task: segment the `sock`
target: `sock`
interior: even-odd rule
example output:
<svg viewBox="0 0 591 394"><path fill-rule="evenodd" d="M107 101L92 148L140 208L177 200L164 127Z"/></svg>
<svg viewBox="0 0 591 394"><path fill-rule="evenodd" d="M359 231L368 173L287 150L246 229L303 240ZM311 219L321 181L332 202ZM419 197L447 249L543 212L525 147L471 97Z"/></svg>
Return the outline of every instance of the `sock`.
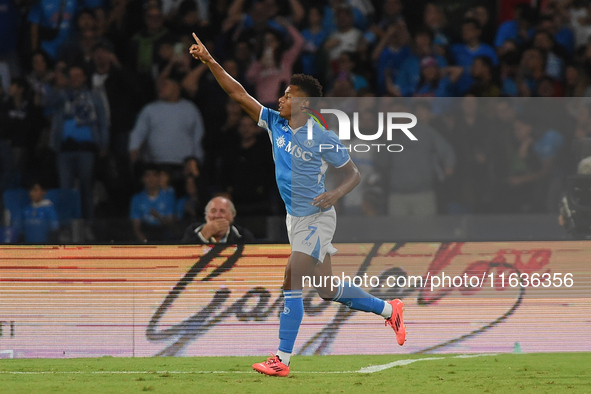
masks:
<svg viewBox="0 0 591 394"><path fill-rule="evenodd" d="M381 313L380 315L386 319L388 319L392 317L393 311L392 305L388 302L384 302L384 308Z"/></svg>
<svg viewBox="0 0 591 394"><path fill-rule="evenodd" d="M391 306L384 301L369 294L359 287L353 286L350 282L339 287L333 301L341 303L352 309L375 313L375 314L382 315L388 312L386 305L390 306L390 314L386 317L389 318L391 314Z"/></svg>
<svg viewBox="0 0 591 394"><path fill-rule="evenodd" d="M284 309L280 316L279 338L280 342L277 356L278 355L284 364L288 366L290 356L293 351L294 344L297 336L304 312L302 296L302 290L284 290ZM280 351L282 355L279 354Z"/></svg>
<svg viewBox="0 0 591 394"><path fill-rule="evenodd" d="M291 353L288 353L277 350L277 356L278 356L282 363L288 366L290 361Z"/></svg>

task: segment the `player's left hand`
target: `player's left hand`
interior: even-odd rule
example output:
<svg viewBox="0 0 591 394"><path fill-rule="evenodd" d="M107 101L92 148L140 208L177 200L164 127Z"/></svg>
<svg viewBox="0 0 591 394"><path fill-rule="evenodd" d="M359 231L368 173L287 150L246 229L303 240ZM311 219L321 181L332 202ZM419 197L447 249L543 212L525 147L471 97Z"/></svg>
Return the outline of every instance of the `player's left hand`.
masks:
<svg viewBox="0 0 591 394"><path fill-rule="evenodd" d="M342 196L339 189L337 189L330 191L325 192L316 197L311 204L312 205L322 209L327 209L333 206L338 200Z"/></svg>
<svg viewBox="0 0 591 394"><path fill-rule="evenodd" d="M196 43L190 46L189 52L193 58L201 60L203 63L207 64L213 62L213 58L207 49L202 43L195 33L191 33Z"/></svg>

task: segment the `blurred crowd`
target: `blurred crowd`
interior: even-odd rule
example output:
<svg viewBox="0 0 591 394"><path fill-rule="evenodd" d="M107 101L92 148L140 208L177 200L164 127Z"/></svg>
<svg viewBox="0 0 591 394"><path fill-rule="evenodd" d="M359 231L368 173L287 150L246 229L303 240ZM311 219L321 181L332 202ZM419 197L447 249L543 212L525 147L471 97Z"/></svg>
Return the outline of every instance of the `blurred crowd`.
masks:
<svg viewBox="0 0 591 394"><path fill-rule="evenodd" d="M222 194L233 201L240 216L280 215L285 212L277 192L268 136L227 97L205 66L188 55L194 31L220 64L264 105L275 108L293 72L311 74L320 80L327 97L458 97L458 108L443 114L418 104L419 117L425 119L423 152L414 152L413 163L404 163L401 156L371 165L358 192L338 207L346 213L372 215L556 212L565 175L577 168L569 153L575 141L591 136L591 107L584 105L565 110L558 125L540 115L553 101L530 105L529 111L516 111L512 97L550 99L591 96L591 2L586 0L550 0L535 2L535 6L522 2L359 0L0 0L0 190L37 186L79 189L83 218L91 222L97 218L140 218L138 192L149 202L160 193L170 193L172 200L164 204L175 220L186 222L203 221L203 210L211 197ZM157 223L162 215L153 203L145 217ZM477 97L500 97L491 105L484 105Z"/></svg>

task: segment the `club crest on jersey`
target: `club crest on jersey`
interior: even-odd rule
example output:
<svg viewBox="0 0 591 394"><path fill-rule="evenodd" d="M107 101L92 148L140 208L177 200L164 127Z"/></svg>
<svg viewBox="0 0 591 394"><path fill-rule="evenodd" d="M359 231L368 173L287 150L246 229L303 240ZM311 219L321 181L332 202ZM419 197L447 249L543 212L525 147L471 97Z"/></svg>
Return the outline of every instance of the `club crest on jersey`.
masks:
<svg viewBox="0 0 591 394"><path fill-rule="evenodd" d="M306 147L310 148L314 146L314 140L310 139L309 139L305 141L304 144Z"/></svg>

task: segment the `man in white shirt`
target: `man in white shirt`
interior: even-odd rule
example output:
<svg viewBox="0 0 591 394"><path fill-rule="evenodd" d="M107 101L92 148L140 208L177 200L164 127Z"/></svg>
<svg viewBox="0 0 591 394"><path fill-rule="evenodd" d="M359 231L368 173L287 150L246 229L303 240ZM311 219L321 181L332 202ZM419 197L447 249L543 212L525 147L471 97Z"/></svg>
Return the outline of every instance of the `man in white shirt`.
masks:
<svg viewBox="0 0 591 394"><path fill-rule="evenodd" d="M336 13L337 31L331 34L326 42L325 46L329 53L329 57L331 61L337 60L342 52L356 52L358 48L359 42L362 38L362 34L360 30L354 27L354 17L352 8L345 4L338 6Z"/></svg>

